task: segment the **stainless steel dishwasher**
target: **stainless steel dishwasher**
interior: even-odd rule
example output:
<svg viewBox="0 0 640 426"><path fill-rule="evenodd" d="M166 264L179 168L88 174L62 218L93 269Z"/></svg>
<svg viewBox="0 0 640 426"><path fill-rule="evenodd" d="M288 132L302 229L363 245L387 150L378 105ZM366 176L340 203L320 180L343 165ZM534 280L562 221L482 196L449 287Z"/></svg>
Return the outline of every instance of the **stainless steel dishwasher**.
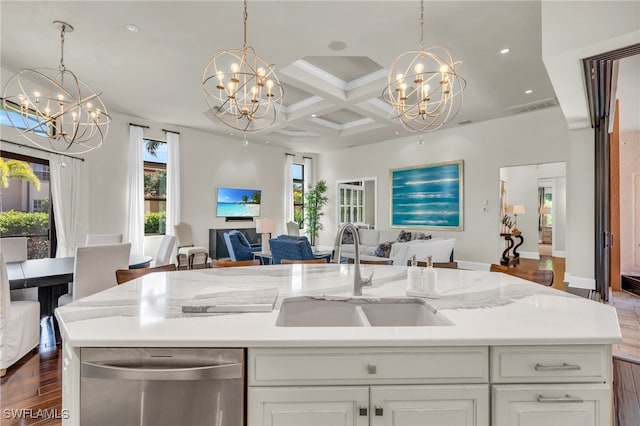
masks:
<svg viewBox="0 0 640 426"><path fill-rule="evenodd" d="M244 425L245 349L139 348L81 348L80 425L92 425L185 426L190 425L237 426Z"/></svg>

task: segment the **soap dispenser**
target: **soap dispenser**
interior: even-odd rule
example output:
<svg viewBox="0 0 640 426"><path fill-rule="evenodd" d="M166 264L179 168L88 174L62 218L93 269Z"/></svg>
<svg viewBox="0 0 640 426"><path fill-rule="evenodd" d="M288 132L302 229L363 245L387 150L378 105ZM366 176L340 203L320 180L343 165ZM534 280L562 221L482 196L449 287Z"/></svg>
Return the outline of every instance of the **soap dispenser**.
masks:
<svg viewBox="0 0 640 426"><path fill-rule="evenodd" d="M418 267L416 260L416 256L414 255L411 261L411 266L409 266L407 272L408 285L407 292L422 292L422 268Z"/></svg>
<svg viewBox="0 0 640 426"><path fill-rule="evenodd" d="M437 271L433 267L432 256L427 256L427 266L424 270L422 280L422 291L427 294L432 295L437 295L438 291L437 286Z"/></svg>

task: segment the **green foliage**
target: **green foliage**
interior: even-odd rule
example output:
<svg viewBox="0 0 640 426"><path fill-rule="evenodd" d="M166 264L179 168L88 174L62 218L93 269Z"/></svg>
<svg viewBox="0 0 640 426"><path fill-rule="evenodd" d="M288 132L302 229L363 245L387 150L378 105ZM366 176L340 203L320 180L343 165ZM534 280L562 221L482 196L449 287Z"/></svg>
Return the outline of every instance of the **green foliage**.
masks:
<svg viewBox="0 0 640 426"><path fill-rule="evenodd" d="M302 212L299 210L294 210L294 222L296 222L297 223L299 228L302 228L304 220Z"/></svg>
<svg viewBox="0 0 640 426"><path fill-rule="evenodd" d="M49 226L49 217L48 213L40 212L33 213L11 210L0 214L0 232L4 237L13 236L46 235L48 234Z"/></svg>
<svg viewBox="0 0 640 426"><path fill-rule="evenodd" d="M500 222L504 225L510 230L513 228L514 224L510 216L506 214L505 214Z"/></svg>
<svg viewBox="0 0 640 426"><path fill-rule="evenodd" d="M145 198L166 198L166 171L162 170L153 170L153 171L145 169L144 174L144 186Z"/></svg>
<svg viewBox="0 0 640 426"><path fill-rule="evenodd" d="M328 203L328 199L325 194L327 190L326 181L322 180L315 185L315 187L309 186L305 198L304 208L306 225L305 228L306 232L309 236L311 245L315 245L315 239L319 236L319 231L324 229L324 227L320 220L324 214L322 208Z"/></svg>
<svg viewBox="0 0 640 426"><path fill-rule="evenodd" d="M34 173L29 163L19 160L7 159L7 160L0 158L0 188L8 188L10 179L24 180L32 184L38 192L40 189L40 180Z"/></svg>
<svg viewBox="0 0 640 426"><path fill-rule="evenodd" d="M37 210L37 212L44 213L48 213L50 208L50 200L47 196L47 198L43 199L41 205Z"/></svg>
<svg viewBox="0 0 640 426"><path fill-rule="evenodd" d="M166 211L160 212L150 212L145 215L145 234L160 234L165 232L166 226Z"/></svg>
<svg viewBox="0 0 640 426"><path fill-rule="evenodd" d="M252 202L256 204L260 204L261 202L261 193L259 192L254 192L252 195Z"/></svg>

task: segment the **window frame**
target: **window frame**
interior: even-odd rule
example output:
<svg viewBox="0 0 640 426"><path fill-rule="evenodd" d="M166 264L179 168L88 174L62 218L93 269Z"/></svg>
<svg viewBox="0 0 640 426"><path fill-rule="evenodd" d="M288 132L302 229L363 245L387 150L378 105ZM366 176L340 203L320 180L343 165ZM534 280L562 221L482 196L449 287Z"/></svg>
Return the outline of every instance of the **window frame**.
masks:
<svg viewBox="0 0 640 426"><path fill-rule="evenodd" d="M297 222L300 229L303 229L305 224L304 215L305 188L305 184L304 175L305 177L304 168L304 164L296 163L292 163L292 184L294 187L292 194L293 198L293 202L294 222L295 220L295 216L296 208L299 208L301 215L301 222ZM302 190L301 202L296 203L295 196L295 187L298 183L301 186ZM296 179L295 174L293 169L300 166L301 174L300 172L301 179Z"/></svg>

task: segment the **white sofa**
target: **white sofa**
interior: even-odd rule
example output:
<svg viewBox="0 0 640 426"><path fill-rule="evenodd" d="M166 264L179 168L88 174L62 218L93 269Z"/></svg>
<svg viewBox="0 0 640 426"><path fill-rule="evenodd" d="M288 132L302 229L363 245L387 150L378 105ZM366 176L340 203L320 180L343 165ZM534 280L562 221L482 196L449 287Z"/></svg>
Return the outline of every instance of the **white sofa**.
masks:
<svg viewBox="0 0 640 426"><path fill-rule="evenodd" d="M375 252L379 245L386 242L393 242L389 257L395 265L406 265L408 260L415 254L417 260L424 261L427 255L432 255L434 262L449 262L455 245L455 239L448 239L436 238L420 240L415 239L420 232L427 234L429 232L412 230L407 232L411 232L411 241L405 242L396 242L401 230L397 229L388 230L366 229L359 229L358 232L360 244L359 249L360 254L365 259L369 257L374 257L377 259L384 259L380 257L375 257ZM355 244L342 244L342 255L346 257L354 257L355 251Z"/></svg>

